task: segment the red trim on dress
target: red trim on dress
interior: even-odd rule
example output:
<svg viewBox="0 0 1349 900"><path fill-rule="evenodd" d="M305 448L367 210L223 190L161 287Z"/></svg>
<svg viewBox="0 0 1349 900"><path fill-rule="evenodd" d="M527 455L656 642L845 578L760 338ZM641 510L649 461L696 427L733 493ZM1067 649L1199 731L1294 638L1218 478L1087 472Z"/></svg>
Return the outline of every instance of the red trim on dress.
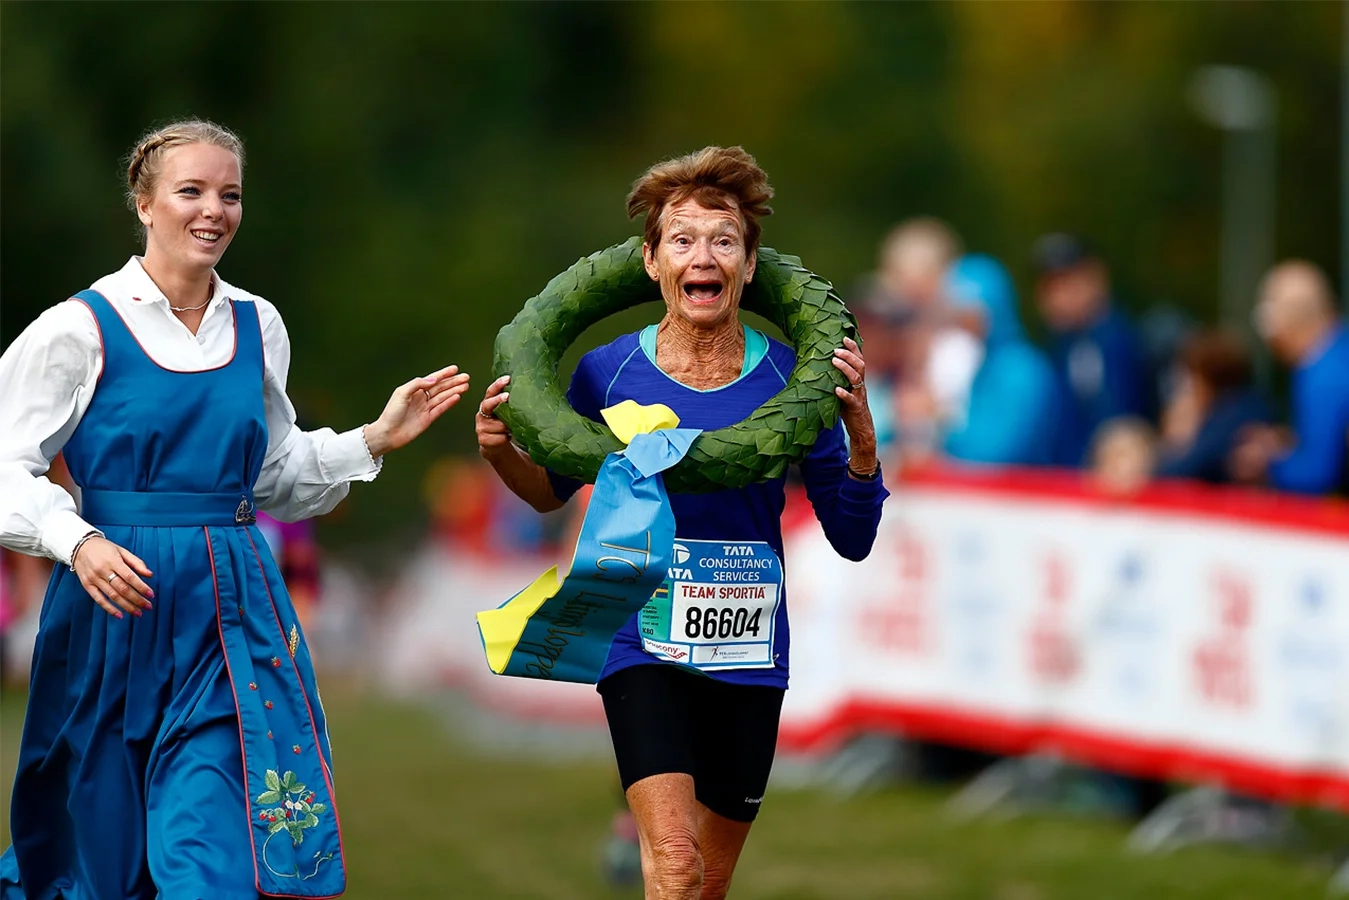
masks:
<svg viewBox="0 0 1349 900"><path fill-rule="evenodd" d="M293 655L288 653L300 692L305 701L306 711L308 715L322 773L331 799L334 819L338 831L339 851L342 855L343 869L345 873L347 860L344 845L336 795L321 742L317 733L317 729L310 702ZM267 579L265 568L262 564L250 529L244 528L244 533L247 538L255 558L283 645L289 649L289 641L283 625L280 621Z"/></svg>
<svg viewBox="0 0 1349 900"><path fill-rule="evenodd" d="M115 304L108 300L109 305L121 321L146 358L153 364L166 372L189 375L217 371L230 365L236 356L238 347L238 321L234 308L235 301L231 298L229 302L234 332L234 345L228 359L219 365L205 369L195 370L182 370L171 368L160 363L148 352Z"/></svg>
<svg viewBox="0 0 1349 900"><path fill-rule="evenodd" d="M238 695L235 689L228 651L225 644L220 606L218 576L209 528L202 527L209 556L216 607L217 628L223 657L225 661L230 688L235 701L241 752L241 765L243 776L245 799L245 821L248 825L248 832L252 854L252 862L255 873L255 886L262 895L262 890L257 862L257 850L253 832L251 792L248 787L248 762Z"/></svg>
<svg viewBox="0 0 1349 900"><path fill-rule="evenodd" d="M251 793L248 788L248 765L241 717L238 721L240 739L246 809L245 814L251 846L253 850L252 859L255 875L255 885L260 896L301 900L331 900L341 894L315 896L275 893L270 893L262 889L257 862L257 852L253 828ZM224 642L216 568L209 529L203 527L211 563L213 584L215 592L218 632L230 682L230 687L236 703L236 716L239 716L239 702ZM346 860L337 805L326 763L323 758L321 745L318 744L316 728L313 721L312 710L308 710L308 700L296 666L297 682L305 698L317 749L319 754L320 767L333 802L332 806L335 823L338 829L339 851L342 855L344 873L346 869ZM263 574L263 585L271 602L270 589L266 582L265 570ZM256 559L257 551L250 534L245 530ZM273 602L273 611L275 617L275 606ZM286 640L282 630L282 640Z"/></svg>
<svg viewBox="0 0 1349 900"><path fill-rule="evenodd" d="M266 359L266 348L263 331L260 308L255 301L254 306L258 329L260 355L261 355L262 382L265 398L265 391L267 364Z"/></svg>
<svg viewBox="0 0 1349 900"><path fill-rule="evenodd" d="M85 301L76 297L67 298L85 306L93 319L98 337L100 348L101 363L95 383L95 388L100 381L107 367L107 360L106 347L98 317L92 307ZM107 303L111 304L104 295L96 291Z"/></svg>

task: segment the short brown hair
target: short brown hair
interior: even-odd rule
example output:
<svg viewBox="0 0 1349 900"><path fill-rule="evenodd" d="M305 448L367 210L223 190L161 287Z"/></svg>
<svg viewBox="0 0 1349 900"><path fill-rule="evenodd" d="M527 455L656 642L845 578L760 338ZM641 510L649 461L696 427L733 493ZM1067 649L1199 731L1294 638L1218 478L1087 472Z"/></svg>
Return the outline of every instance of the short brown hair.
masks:
<svg viewBox="0 0 1349 900"><path fill-rule="evenodd" d="M1252 362L1245 343L1240 337L1228 331L1217 330L1199 332L1187 341L1181 350L1180 359L1183 366L1218 394L1250 386L1253 377Z"/></svg>
<svg viewBox="0 0 1349 900"><path fill-rule="evenodd" d="M627 209L630 219L646 213L644 240L654 249L661 241L664 207L692 198L705 207L738 212L744 225L747 252L752 253L757 249L761 232L759 217L770 215L773 210L767 205L774 193L765 173L750 154L739 146L728 148L709 146L699 151L653 165L635 182L627 200Z"/></svg>

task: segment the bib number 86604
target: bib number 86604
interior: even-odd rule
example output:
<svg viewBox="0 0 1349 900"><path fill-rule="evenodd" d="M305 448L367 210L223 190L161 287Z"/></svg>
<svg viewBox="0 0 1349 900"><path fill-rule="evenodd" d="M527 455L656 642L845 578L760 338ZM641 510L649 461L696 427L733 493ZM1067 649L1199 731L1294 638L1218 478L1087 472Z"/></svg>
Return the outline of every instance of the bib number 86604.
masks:
<svg viewBox="0 0 1349 900"><path fill-rule="evenodd" d="M689 639L717 639L740 638L748 634L755 637L759 636L762 608L756 608L751 612L745 608L715 607L700 608L691 606L686 610L685 636Z"/></svg>

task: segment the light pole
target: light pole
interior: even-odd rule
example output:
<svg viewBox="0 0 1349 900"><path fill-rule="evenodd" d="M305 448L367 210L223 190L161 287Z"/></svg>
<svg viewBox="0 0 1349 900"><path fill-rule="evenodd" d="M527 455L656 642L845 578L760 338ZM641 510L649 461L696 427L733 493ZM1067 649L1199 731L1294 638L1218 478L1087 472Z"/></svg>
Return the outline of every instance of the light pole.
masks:
<svg viewBox="0 0 1349 900"><path fill-rule="evenodd" d="M1221 322L1230 327L1250 329L1249 313L1258 280L1273 262L1276 183L1276 94L1268 78L1252 69L1234 66L1207 66L1197 69L1190 82L1190 96L1199 117L1224 131L1222 173L1223 191L1220 296Z"/></svg>

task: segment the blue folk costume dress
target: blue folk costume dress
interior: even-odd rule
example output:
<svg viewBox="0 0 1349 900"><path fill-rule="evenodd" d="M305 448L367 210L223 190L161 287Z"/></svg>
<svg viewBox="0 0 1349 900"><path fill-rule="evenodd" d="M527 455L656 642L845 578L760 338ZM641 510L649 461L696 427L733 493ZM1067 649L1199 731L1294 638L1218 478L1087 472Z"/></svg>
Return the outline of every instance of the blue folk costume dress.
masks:
<svg viewBox="0 0 1349 900"><path fill-rule="evenodd" d="M43 603L11 814L14 845L0 860L0 900L190 900L256 900L258 895L317 898L343 893L345 868L331 773L331 753L311 660L288 593L253 515L253 492L268 445L263 393L264 355L256 304L232 301L236 352L220 367L191 373L165 369L150 359L114 308L96 291L76 295L95 315L103 347L103 369L91 402L63 452L81 493L82 516L112 541L142 558L152 571L153 610L118 620L95 606L70 567L57 564Z"/></svg>

